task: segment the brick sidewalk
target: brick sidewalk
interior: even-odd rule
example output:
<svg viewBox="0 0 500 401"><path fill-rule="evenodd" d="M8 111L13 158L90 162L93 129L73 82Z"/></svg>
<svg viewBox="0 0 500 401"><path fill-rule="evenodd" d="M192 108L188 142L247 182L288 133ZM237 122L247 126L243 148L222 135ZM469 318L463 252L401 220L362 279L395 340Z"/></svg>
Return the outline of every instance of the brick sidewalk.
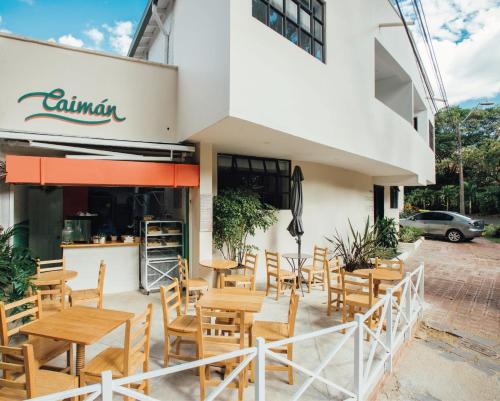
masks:
<svg viewBox="0 0 500 401"><path fill-rule="evenodd" d="M484 239L476 239L472 242L455 244L444 241L427 239L422 245L415 255L407 261L407 267L411 269L416 267L422 260L425 264L425 301L430 304L424 315L427 322L432 325L492 340L498 343L500 330L500 245Z"/></svg>

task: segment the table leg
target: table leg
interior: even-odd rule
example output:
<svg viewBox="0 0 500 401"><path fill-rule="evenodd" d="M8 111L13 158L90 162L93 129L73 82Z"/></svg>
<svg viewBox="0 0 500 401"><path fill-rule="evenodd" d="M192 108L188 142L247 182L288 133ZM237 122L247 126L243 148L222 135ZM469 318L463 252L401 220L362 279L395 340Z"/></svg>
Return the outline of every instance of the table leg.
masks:
<svg viewBox="0 0 500 401"><path fill-rule="evenodd" d="M79 376L85 365L85 345L81 344L76 344L76 375Z"/></svg>
<svg viewBox="0 0 500 401"><path fill-rule="evenodd" d="M379 290L380 280L374 280L374 296L377 298L379 294Z"/></svg>

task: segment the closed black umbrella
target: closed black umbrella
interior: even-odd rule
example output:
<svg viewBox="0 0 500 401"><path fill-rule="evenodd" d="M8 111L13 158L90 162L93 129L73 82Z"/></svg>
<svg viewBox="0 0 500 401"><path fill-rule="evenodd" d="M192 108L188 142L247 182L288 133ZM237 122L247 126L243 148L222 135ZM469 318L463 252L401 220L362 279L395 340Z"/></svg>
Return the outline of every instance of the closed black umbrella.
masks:
<svg viewBox="0 0 500 401"><path fill-rule="evenodd" d="M301 237L304 232L302 221L303 201L303 197L302 182L304 179L302 171L300 166L295 166L291 179L292 183L291 194L291 210L293 218L289 225L287 229L292 236L296 237L296 241L298 245L299 266L300 266L301 256Z"/></svg>

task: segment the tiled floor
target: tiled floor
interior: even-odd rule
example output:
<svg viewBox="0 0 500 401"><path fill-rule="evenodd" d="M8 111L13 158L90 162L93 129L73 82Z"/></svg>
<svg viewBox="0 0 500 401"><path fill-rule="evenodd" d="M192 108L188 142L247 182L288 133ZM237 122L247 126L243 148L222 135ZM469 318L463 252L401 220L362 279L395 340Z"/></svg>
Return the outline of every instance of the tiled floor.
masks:
<svg viewBox="0 0 500 401"><path fill-rule="evenodd" d="M424 316L429 323L445 329L466 333L470 336L478 336L498 342L500 329L500 245L481 238L471 242L454 244L449 242L437 240L426 240L414 256L406 262L409 268L416 267L420 261L425 262L425 293L426 301L430 304Z"/></svg>

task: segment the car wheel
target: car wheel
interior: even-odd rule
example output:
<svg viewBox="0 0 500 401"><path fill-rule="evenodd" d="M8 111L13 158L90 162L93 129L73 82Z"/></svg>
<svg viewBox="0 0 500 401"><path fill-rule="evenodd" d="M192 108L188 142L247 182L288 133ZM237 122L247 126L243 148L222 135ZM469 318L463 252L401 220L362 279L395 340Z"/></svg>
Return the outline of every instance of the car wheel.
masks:
<svg viewBox="0 0 500 401"><path fill-rule="evenodd" d="M446 236L449 241L452 242L456 243L462 241L463 239L463 235L459 230L453 229L447 232Z"/></svg>

